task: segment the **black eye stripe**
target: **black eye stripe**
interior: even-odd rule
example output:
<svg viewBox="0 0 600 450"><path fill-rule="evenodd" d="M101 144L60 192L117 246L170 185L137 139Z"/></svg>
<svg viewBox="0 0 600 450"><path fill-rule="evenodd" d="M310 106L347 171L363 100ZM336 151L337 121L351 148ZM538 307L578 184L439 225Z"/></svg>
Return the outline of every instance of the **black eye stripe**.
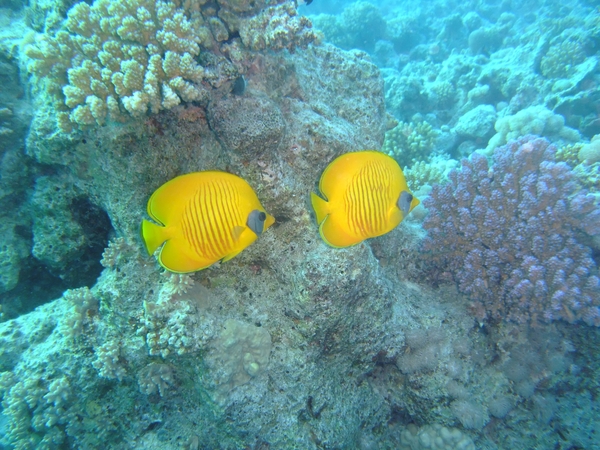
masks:
<svg viewBox="0 0 600 450"><path fill-rule="evenodd" d="M262 221L265 221L266 219L266 214L263 212L262 211L259 215L259 219Z"/></svg>

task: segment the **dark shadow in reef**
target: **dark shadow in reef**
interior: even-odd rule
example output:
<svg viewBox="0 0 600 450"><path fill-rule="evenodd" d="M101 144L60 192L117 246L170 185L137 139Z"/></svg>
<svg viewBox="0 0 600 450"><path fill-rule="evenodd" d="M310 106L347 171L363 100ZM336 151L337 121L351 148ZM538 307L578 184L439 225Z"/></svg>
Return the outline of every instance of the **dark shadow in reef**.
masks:
<svg viewBox="0 0 600 450"><path fill-rule="evenodd" d="M45 265L31 255L23 261L19 275L19 282L13 289L0 295L0 304L2 308L2 319L7 320L29 312L41 305L60 297L65 290L78 288L86 286L91 287L95 284L103 269L100 263L104 249L108 246L108 240L114 232L109 216L105 211L92 203L87 198L81 197L73 200L70 206L70 210L74 219L79 223L85 237L86 245L77 258L68 262L60 273L53 272ZM25 234L30 230L23 230Z"/></svg>

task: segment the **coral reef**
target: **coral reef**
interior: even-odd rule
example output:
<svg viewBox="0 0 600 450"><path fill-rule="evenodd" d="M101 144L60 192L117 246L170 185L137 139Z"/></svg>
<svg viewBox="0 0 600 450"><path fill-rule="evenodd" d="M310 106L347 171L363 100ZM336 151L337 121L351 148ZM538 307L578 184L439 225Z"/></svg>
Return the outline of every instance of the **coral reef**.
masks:
<svg viewBox="0 0 600 450"><path fill-rule="evenodd" d="M156 2L152 0L129 0L124 3L115 3L108 0L96 0L91 6L84 2L78 3L70 9L64 26L54 34L42 34L24 51L30 60L28 68L46 87L55 99L59 128L65 132L97 125L103 125L109 121L123 122L129 118L171 109L182 102L207 105L210 95L208 87L217 88L239 76L238 61L234 55L237 42L225 44L223 53L232 56L233 61L210 49L229 38L226 24L230 24L234 30L238 29L243 43L250 49L257 50L305 47L317 37L310 31L311 23L307 18L297 16L295 8L291 2L267 8L254 17L239 19L234 14L240 11L240 5L225 3L220 19L211 7L200 8L206 2ZM255 9L258 5L241 7L243 12Z"/></svg>
<svg viewBox="0 0 600 450"><path fill-rule="evenodd" d="M340 16L336 16L327 14L317 15L314 19L316 27L324 33L327 40L338 45L342 48L348 49L357 48L362 50L373 51L376 42L384 37L386 33L386 22L383 18L381 12L378 7L368 2L362 1L350 2Z"/></svg>
<svg viewBox="0 0 600 450"><path fill-rule="evenodd" d="M400 163L401 167L409 166L416 161L427 161L433 149L437 133L428 122L415 116L415 121L409 123L401 122L394 128L386 133L382 151L393 157Z"/></svg>
<svg viewBox="0 0 600 450"><path fill-rule="evenodd" d="M345 30L342 18L346 11L358 9L362 2L353 2L343 8L337 5L339 15L325 14L311 16L317 28L322 29L327 40L343 48L359 48L368 51L381 68L386 84L386 107L399 120L408 122L415 113L421 113L436 129L444 125L454 128L458 120L480 105L493 106L501 119L532 106L542 106L564 117L566 125L589 138L599 132L595 105L598 99L592 80L598 64L595 36L599 27L595 11L588 4L580 9L570 7L557 19L554 6L547 2L540 4L534 19L526 5L512 5L507 10L472 1L456 7L434 4L413 5L409 8L401 4L370 5L373 10L355 18L366 28L374 16L380 16L386 26L371 27L382 31L374 45L366 46ZM487 132L483 138L473 139L477 143L457 150L464 156L477 148L486 147ZM565 129L565 136L543 135L550 138L559 137L568 142L576 142L580 137ZM464 137L443 150L454 155ZM486 148L490 151L507 141L498 139ZM528 133L514 129L517 138Z"/></svg>
<svg viewBox="0 0 600 450"><path fill-rule="evenodd" d="M359 449L484 448L594 448L599 415L594 400L599 370L600 328L594 326L598 248L598 165L585 156L595 148L597 95L595 91L597 14L590 3L518 2L365 2L269 0L178 0L166 7L173 16L158 17L165 4L131 0L111 5L115 14L103 23L89 16L104 0L73 7L69 1L31 2L27 7L5 0L0 27L0 106L13 112L0 125L14 131L2 138L0 189L4 228L0 281L5 281L0 324L0 447L20 449L88 448L165 450L211 448L355 448ZM179 174L202 170L224 170L246 178L278 222L239 258L192 275L165 273L139 242L139 226L149 196L157 187ZM382 148L385 132L399 122L410 129L402 144L409 152L407 178L419 188L418 197L430 195L428 224L445 217L428 235L437 238L430 254L422 251L424 207L389 234L337 252L322 244L306 201L327 162L347 151ZM144 53L123 56L110 76L121 121L116 124L107 113L103 127L70 121L75 109L102 105L92 98L72 107L65 104L87 66L103 64L97 44L115 42L128 51L143 45L126 34L148 27ZM38 76L26 77L25 63L45 65L44 59L18 61L19 48L34 55L66 35L89 46L75 49L73 62L60 62L47 78L55 97L49 99ZM514 120L522 125L506 129L505 140L527 131L527 119L561 147L530 137L498 149L492 166L479 153L448 178L455 158L486 146L495 122ZM578 38L586 58L556 78L544 76L561 45L557 36ZM326 44L299 12L320 12L340 45L366 50L343 51ZM150 58L174 61L182 81L201 91L198 99L187 98L180 82L150 68ZM191 61L203 74L199 84L184 76L180 63ZM162 77L143 112L146 83L157 72ZM97 38L82 35L84 24L99 24ZM34 121L29 125L26 101L36 102ZM132 88L121 97L112 79ZM332 14L344 3L346 24ZM57 111L62 124L76 132L62 134L57 127ZM166 84L178 98L165 104ZM167 48L177 43L194 47L189 51ZM10 23L10 43L1 30ZM491 292L505 296L491 302ZM73 25L75 12L84 20Z"/></svg>
<svg viewBox="0 0 600 450"><path fill-rule="evenodd" d="M486 150L489 155L495 148L502 145L511 140L530 134L551 138L553 141L562 139L570 143L579 141L580 137L579 133L575 130L569 127L565 126L565 119L560 115L554 113L543 106L533 106L522 110L515 114L502 117L497 120L495 124L495 128L497 132L489 141Z"/></svg>
<svg viewBox="0 0 600 450"><path fill-rule="evenodd" d="M266 329L229 318L223 325L223 329L211 346L211 352L207 357L207 362L214 372L215 383L220 396L224 396L233 389L248 382L265 371L268 365L272 344L270 334Z"/></svg>
<svg viewBox="0 0 600 450"><path fill-rule="evenodd" d="M318 40L316 35L312 30L311 21L304 16L298 16L292 2L287 2L280 5L269 7L259 14L249 19L242 19L239 28L240 36L244 45L253 50L262 50L269 49L276 50L287 49L293 52L297 47L305 48L311 43Z"/></svg>
<svg viewBox="0 0 600 450"><path fill-rule="evenodd" d="M447 179L448 173L456 166L457 161L451 159L446 155L437 155L432 157L429 162L419 161L414 162L403 170L408 184L412 192L416 192L425 186L431 186L435 184L443 184Z"/></svg>
<svg viewBox="0 0 600 450"><path fill-rule="evenodd" d="M57 115L59 125L63 131L70 132L74 126L81 127L104 123L108 120L123 121L127 115L138 116L146 114L149 110L155 113L162 109L169 109L183 101L206 101L207 94L201 83L214 81L217 74L198 64L195 59L200 53L200 46L210 46L210 31L204 25L202 16L197 13L193 15L172 3L132 0L125 3L116 3L105 0L97 0L91 6L83 2L77 4L70 10L64 27L54 35L42 35L25 52L30 59L29 70L46 81L48 90L62 101ZM223 71L235 72L234 68L222 67Z"/></svg>
<svg viewBox="0 0 600 450"><path fill-rule="evenodd" d="M430 213L423 226L429 233L424 247L430 252L433 265L451 275L462 291L471 297L474 314L481 320L486 318L511 320L519 322L548 322L559 318L571 322L581 321L600 327L600 284L597 267L591 256L591 250L582 240L585 235L594 236L600 233L599 221L600 207L595 197L580 190L573 173L566 164L554 162L555 148L546 140L527 137L494 150L494 163L490 168L485 157L475 152L470 160L462 160L462 170L451 172L449 185L434 187L430 197L424 202Z"/></svg>
<svg viewBox="0 0 600 450"><path fill-rule="evenodd" d="M277 105L267 98L243 96L245 97L235 96L210 104L208 110L208 117L209 123L219 139L226 148L250 156L257 156L264 152L270 152L276 150L282 139L285 128L283 117Z"/></svg>
<svg viewBox="0 0 600 450"><path fill-rule="evenodd" d="M471 450L475 449L475 445L468 435L466 435L456 428L449 428L437 424L433 425L426 425L420 428L415 425L409 426L402 434L399 450L420 450L424 449L447 450L454 449Z"/></svg>
<svg viewBox="0 0 600 450"><path fill-rule="evenodd" d="M579 161L584 162L588 164L592 164L600 162L600 135L595 135L588 144L583 145L580 149L578 155Z"/></svg>
<svg viewBox="0 0 600 450"><path fill-rule="evenodd" d="M576 66L584 62L586 58L586 36L582 36L577 29L569 29L565 30L551 40L547 51L540 61L540 68L541 72L545 77L552 78L569 78L576 70Z"/></svg>

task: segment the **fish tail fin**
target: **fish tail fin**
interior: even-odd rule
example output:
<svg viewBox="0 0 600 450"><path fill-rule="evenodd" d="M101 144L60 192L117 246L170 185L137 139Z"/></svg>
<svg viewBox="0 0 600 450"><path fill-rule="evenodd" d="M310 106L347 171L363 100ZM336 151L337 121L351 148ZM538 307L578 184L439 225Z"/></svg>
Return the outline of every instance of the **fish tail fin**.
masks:
<svg viewBox="0 0 600 450"><path fill-rule="evenodd" d="M329 206L328 202L323 199L313 192L311 192L311 200L312 206L315 212L318 225L323 222L323 221L329 213Z"/></svg>
<svg viewBox="0 0 600 450"><path fill-rule="evenodd" d="M149 255L153 255L157 248L163 244L168 238L165 227L155 224L143 219L141 227L141 235L148 253Z"/></svg>

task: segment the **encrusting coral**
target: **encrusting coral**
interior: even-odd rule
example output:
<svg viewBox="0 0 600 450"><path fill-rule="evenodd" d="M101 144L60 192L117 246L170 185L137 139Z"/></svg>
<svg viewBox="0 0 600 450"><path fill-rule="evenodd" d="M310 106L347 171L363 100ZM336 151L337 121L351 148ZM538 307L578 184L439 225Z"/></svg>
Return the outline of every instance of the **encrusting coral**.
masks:
<svg viewBox="0 0 600 450"><path fill-rule="evenodd" d="M434 266L450 273L460 289L473 300L473 313L479 318L504 319L519 322L549 322L560 318L569 322L583 321L590 325L600 326L600 283L597 266L591 256L591 249L581 242L585 236L600 236L600 206L595 196L580 189L576 177L568 165L555 160L556 148L544 139L527 136L494 150L494 164L489 168L487 158L477 153L462 161L462 169L449 173L450 183L443 186L434 186L431 195L424 203L430 212L423 226L429 232L425 245Z"/></svg>
<svg viewBox="0 0 600 450"><path fill-rule="evenodd" d="M497 132L489 141L485 151L489 155L498 146L503 145L511 139L515 139L530 134L556 139L560 139L569 142L577 142L580 138L579 131L566 126L564 117L559 114L555 114L544 106L538 105L523 109L513 115L509 115L499 118L494 125Z"/></svg>
<svg viewBox="0 0 600 450"><path fill-rule="evenodd" d="M310 20L303 16L298 16L294 6L290 3L285 3L270 7L254 17L241 21L239 32L243 43L253 50L271 49L276 50L287 49L293 52L297 47L304 48L318 38L313 30Z"/></svg>

